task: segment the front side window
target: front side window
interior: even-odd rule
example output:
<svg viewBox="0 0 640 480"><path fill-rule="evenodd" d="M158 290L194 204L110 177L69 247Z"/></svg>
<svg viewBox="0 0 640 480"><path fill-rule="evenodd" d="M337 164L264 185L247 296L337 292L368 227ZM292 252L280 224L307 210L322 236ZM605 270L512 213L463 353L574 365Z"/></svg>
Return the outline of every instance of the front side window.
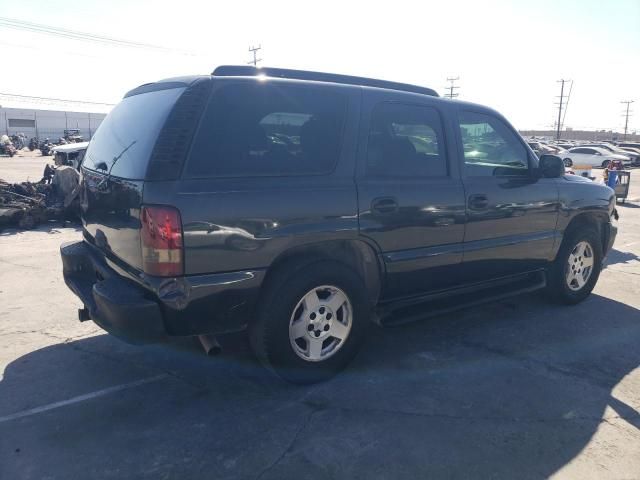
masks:
<svg viewBox="0 0 640 480"><path fill-rule="evenodd" d="M320 174L330 172L338 159L346 110L346 97L338 93L324 89L260 83L231 85L220 88L212 97L195 140L186 169L186 176L191 178L225 176L258 176Z"/></svg>
<svg viewBox="0 0 640 480"><path fill-rule="evenodd" d="M465 171L467 176L528 176L528 157L527 150L515 134L504 122L497 118L489 115L472 112L461 112L459 116L460 130L464 151Z"/></svg>
<svg viewBox="0 0 640 480"><path fill-rule="evenodd" d="M372 117L367 150L367 176L440 177L448 175L441 121L438 113L434 108L414 105L384 103L375 108Z"/></svg>

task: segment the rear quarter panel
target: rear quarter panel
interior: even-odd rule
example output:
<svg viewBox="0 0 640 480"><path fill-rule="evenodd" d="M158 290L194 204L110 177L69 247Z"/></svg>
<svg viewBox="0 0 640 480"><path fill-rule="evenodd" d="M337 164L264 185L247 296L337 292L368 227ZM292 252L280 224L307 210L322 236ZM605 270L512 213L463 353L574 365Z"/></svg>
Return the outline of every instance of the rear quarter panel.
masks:
<svg viewBox="0 0 640 480"><path fill-rule="evenodd" d="M191 180L178 183L172 186L159 183L147 184L145 188L145 203L168 203L180 209L183 224L185 253L185 271L187 275L255 269L268 267L279 254L292 247L326 240L356 238L358 225L356 195L352 178L320 177L312 178L270 178L235 180ZM171 187L171 193L167 196L167 187Z"/></svg>

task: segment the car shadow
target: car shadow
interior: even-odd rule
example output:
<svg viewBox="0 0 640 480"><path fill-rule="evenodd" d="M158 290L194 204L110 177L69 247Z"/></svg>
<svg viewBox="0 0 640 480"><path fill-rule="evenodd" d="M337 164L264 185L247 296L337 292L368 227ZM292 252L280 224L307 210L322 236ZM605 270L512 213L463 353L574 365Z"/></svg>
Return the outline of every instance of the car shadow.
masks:
<svg viewBox="0 0 640 480"><path fill-rule="evenodd" d="M81 231L81 223L77 220L49 220L33 228L28 230L12 227L0 227L0 238L16 235L27 231L34 232L42 232L52 234L57 234L61 228L72 228L76 231Z"/></svg>
<svg viewBox="0 0 640 480"><path fill-rule="evenodd" d="M157 346L134 347L104 335L59 343L19 356L6 367L0 386L0 475L4 478L40 477L63 478L132 478L153 477L201 478L209 473L216 478L408 478L454 477L529 478L548 477L574 460L601 427L615 421L614 429L640 429L640 415L617 385L640 364L640 311L625 304L595 295L575 307L551 306L532 294L395 328L373 328L369 339L352 365L332 380L315 386L291 386L274 378L255 362L242 335L223 337L224 354L211 360L191 338ZM2 421L8 415L142 378L153 377L163 375L160 380L13 420Z"/></svg>
<svg viewBox="0 0 640 480"><path fill-rule="evenodd" d="M605 262L605 267L618 264L625 264L636 261L640 261L640 257L634 253L628 252L622 252L614 248L608 252Z"/></svg>

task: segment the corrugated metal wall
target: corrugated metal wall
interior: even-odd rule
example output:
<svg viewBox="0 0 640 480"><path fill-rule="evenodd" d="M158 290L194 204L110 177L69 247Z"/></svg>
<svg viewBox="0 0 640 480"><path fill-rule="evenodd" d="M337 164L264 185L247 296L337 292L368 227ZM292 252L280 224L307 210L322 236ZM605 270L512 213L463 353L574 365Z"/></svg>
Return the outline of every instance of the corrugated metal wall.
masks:
<svg viewBox="0 0 640 480"><path fill-rule="evenodd" d="M0 108L0 134L12 135L23 132L29 138L36 136L41 139L48 138L53 140L63 136L65 129L78 129L85 140L89 140L106 115L102 113L72 112L45 110L6 108Z"/></svg>

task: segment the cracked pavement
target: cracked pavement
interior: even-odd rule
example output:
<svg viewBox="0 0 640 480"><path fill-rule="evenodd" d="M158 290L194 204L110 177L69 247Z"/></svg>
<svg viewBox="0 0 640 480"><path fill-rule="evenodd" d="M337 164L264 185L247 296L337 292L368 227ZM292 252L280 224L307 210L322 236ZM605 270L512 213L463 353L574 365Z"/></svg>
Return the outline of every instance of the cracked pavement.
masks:
<svg viewBox="0 0 640 480"><path fill-rule="evenodd" d="M77 322L78 301L64 286L58 252L60 243L81 237L76 227L56 224L27 232L6 231L0 234L0 479L162 478L271 479L338 478L361 479L472 478L640 478L640 186L632 181L632 202L620 206L620 234L593 296L575 308L547 304L539 295L525 295L395 328L374 330L360 355L344 373L324 384L304 388L283 384L257 365L241 335L221 339L225 350L219 358L207 358L196 343L189 338L166 345L134 347L110 337L90 322ZM37 412L12 420L13 413ZM43 412L39 407L63 404Z"/></svg>

